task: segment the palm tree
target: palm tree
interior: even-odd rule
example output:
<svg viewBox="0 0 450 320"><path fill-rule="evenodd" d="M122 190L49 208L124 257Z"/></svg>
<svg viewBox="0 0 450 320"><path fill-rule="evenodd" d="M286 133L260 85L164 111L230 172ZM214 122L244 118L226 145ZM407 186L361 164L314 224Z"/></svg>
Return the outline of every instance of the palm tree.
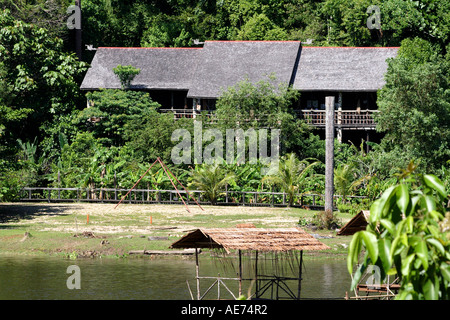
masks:
<svg viewBox="0 0 450 320"><path fill-rule="evenodd" d="M309 175L315 165L319 164L321 162L317 161L310 163L307 161L310 159L305 159L300 161L294 153L290 153L283 157L279 163L278 171L275 174L264 177L262 181L266 181L280 186L284 192L288 194L288 207L292 206L294 200L294 196L296 192L303 187L310 177Z"/></svg>
<svg viewBox="0 0 450 320"><path fill-rule="evenodd" d="M350 192L352 182L354 177L353 174L353 166L349 164L343 164L334 169L334 186L336 193L341 195L342 197L343 202L345 202L347 194Z"/></svg>
<svg viewBox="0 0 450 320"><path fill-rule="evenodd" d="M234 174L226 171L218 164L208 165L207 163L202 165L197 165L195 169L191 172L190 181L187 187L193 187L199 190L203 190L206 196L213 205L216 204L217 198L221 193L222 188L223 188L236 177Z"/></svg>
<svg viewBox="0 0 450 320"><path fill-rule="evenodd" d="M357 171L354 166L355 165L351 164L342 164L337 167L334 171L334 186L337 194L342 195L343 202L346 202L346 197L351 191L355 189L365 181L370 180L371 176L370 175L366 175L358 177Z"/></svg>

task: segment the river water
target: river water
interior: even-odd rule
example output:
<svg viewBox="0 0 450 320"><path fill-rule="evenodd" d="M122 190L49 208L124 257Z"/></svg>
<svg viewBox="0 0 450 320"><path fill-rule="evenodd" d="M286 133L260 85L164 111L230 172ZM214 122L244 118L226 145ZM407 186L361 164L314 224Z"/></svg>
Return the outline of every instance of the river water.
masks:
<svg viewBox="0 0 450 320"><path fill-rule="evenodd" d="M172 257L153 259L149 257L124 259L78 259L74 260L50 257L42 257L0 256L0 300L9 299L32 300L36 299L53 300L63 299L68 300L101 300L105 299L122 300L187 300L191 298L186 281L187 279L195 298L196 294L195 269L195 258L188 258ZM303 277L301 295L302 299L342 299L349 290L351 280L346 268L345 260L308 260L304 261ZM200 276L217 276L217 263L212 258L202 257L200 261ZM201 280L202 293L209 287L213 280ZM78 272L68 271L69 266L75 265L79 268L78 279L73 278ZM232 291L237 292L237 283L233 281L226 284ZM67 283L75 284L78 280L80 288L69 289ZM247 293L249 282L243 286L243 293ZM217 297L217 289L213 289L210 298L214 299L214 293ZM295 291L297 285L293 284ZM223 294L225 289L221 288Z"/></svg>

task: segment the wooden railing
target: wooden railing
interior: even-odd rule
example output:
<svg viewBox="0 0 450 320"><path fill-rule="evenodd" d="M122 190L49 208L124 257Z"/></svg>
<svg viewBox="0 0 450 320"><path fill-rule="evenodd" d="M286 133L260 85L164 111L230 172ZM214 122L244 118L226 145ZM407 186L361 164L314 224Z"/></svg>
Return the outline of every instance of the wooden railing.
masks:
<svg viewBox="0 0 450 320"><path fill-rule="evenodd" d="M380 111L376 110L365 110L335 110L335 126L343 128L375 128L376 124L374 120L373 115ZM326 110L299 110L301 117L309 124L316 127L325 127Z"/></svg>
<svg viewBox="0 0 450 320"><path fill-rule="evenodd" d="M170 112L174 114L174 118L176 119L183 118L194 118L196 114L198 114L196 110L190 109L160 109L158 110L162 113L170 113Z"/></svg>
<svg viewBox="0 0 450 320"><path fill-rule="evenodd" d="M69 188L47 187L24 187L19 201L62 202L86 202L115 203L120 201L127 193L130 189L114 188ZM288 197L286 193L282 192L273 192L241 191L225 190L218 199L217 204L222 205L277 206L286 206L288 202ZM144 203L149 204L153 203L164 204L182 204L178 191L182 196L187 203L195 204L193 201L188 199L185 190L164 190L142 189L133 189L122 203ZM320 194L298 194L295 195L294 206L301 206L320 209L324 207L324 195ZM193 190L188 192L201 204L209 204L208 200L204 198L204 191L198 190ZM355 198L366 198L359 196L347 196L348 199ZM335 195L334 200L342 196Z"/></svg>
<svg viewBox="0 0 450 320"><path fill-rule="evenodd" d="M375 129L376 125L373 116L379 110L335 110L335 126L338 128L354 128ZM308 109L306 110L295 110L296 113L309 124L315 127L325 128L325 110L312 110ZM186 118L195 118L195 116L206 111L199 111L191 109L159 109L160 112L165 113L173 113L175 119Z"/></svg>

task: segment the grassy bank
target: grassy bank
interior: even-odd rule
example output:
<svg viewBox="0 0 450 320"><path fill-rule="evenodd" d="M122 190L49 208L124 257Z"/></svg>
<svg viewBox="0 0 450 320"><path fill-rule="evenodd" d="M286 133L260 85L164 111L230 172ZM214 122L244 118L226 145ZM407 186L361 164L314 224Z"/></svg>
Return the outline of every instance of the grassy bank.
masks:
<svg viewBox="0 0 450 320"><path fill-rule="evenodd" d="M191 205L189 213L183 205L156 205L122 204L115 209L113 204L67 203L1 203L0 208L0 253L23 255L38 254L57 255L74 257L126 257L131 250L167 250L171 244L189 231L201 227L207 228L216 227L232 227L241 223L251 223L258 227L272 228L281 227L296 227L300 217L311 219L316 212L297 208L206 206L202 209ZM336 236L334 231L304 229L308 232L332 238L319 239L332 249L323 252L305 253L305 257L329 257L344 258L347 253L347 246L351 237ZM338 213L338 217L342 223L347 222L352 216ZM149 237L157 237L156 240L149 241Z"/></svg>

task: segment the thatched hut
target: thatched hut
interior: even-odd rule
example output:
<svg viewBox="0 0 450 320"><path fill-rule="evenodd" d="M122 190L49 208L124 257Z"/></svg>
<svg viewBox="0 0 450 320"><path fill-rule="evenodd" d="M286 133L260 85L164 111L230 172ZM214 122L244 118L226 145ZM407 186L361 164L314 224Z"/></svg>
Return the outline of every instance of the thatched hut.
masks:
<svg viewBox="0 0 450 320"><path fill-rule="evenodd" d="M357 232L363 230L365 230L369 220L370 212L369 210L362 210L357 214L342 227L337 234L338 235L352 235Z"/></svg>
<svg viewBox="0 0 450 320"><path fill-rule="evenodd" d="M171 248L185 249L190 248L195 248L196 254L196 265L197 299L201 300L214 285L224 284L222 280L235 280L239 282L239 295L241 295L242 281L255 281L255 292L252 297L259 299L271 288L271 299L300 299L303 259L303 250L325 250L330 248L316 239L311 235L299 228L213 228L211 229L197 229L184 236L172 244ZM239 269L237 278L222 278L218 277L211 287L201 296L200 291L200 279L210 279L214 277L201 277L199 273L198 252L201 248L206 249L223 250L228 254L233 251L237 251L239 261L238 265ZM271 257L275 257L274 261L290 260L291 270L296 270L295 276L286 276L281 274L261 275L261 256L258 263L258 256L260 252L264 254L272 254ZM242 261L242 251L250 254L253 261L252 267L254 272L251 278L243 278ZM298 281L297 293L293 292L287 285L286 281ZM288 296L280 297L279 291ZM237 297L225 286L235 299Z"/></svg>

